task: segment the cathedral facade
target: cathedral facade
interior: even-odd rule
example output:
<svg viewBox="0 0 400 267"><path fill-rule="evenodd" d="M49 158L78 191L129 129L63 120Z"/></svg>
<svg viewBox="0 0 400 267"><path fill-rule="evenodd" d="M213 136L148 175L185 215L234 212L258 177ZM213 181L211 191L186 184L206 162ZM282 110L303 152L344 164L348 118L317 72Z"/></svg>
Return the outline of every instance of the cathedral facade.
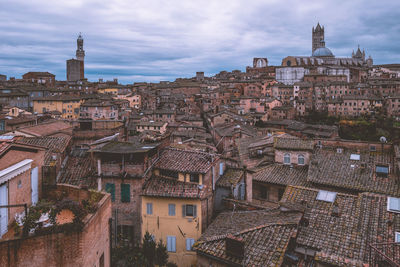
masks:
<svg viewBox="0 0 400 267"><path fill-rule="evenodd" d="M324 29L318 22L317 26L312 28L312 45L311 56L291 56L285 57L282 61L281 67L277 68L276 73L276 77L277 81L287 84L292 84L303 80L304 76L308 74L312 71L322 74L329 75L346 75L348 82L350 79L350 68L365 68L370 67L374 64L371 55L367 60L365 57L365 50L361 51L360 47L358 47L357 51L352 53L352 57L336 57L329 48L327 48L325 44Z"/></svg>

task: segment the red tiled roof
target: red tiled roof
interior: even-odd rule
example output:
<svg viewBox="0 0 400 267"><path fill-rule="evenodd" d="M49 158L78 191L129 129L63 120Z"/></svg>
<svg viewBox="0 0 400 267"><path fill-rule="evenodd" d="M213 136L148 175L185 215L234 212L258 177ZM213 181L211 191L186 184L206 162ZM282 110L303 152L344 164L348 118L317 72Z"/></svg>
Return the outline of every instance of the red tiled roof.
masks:
<svg viewBox="0 0 400 267"><path fill-rule="evenodd" d="M285 253L291 237L295 235L302 214L298 212L285 213L278 210L273 210L269 211L263 210L261 211L248 211L232 213L228 212L221 213L208 228L199 241L195 243L194 248L198 253L218 259L230 265L247 266L281 266ZM225 242L228 235L232 235L243 240L245 253L243 259L227 255L226 250Z"/></svg>
<svg viewBox="0 0 400 267"><path fill-rule="evenodd" d="M198 184L179 181L175 179L156 176L154 176L148 180L143 190L143 195L150 196L164 197L187 198L195 198L199 199L204 197L205 193L206 185L201 190Z"/></svg>
<svg viewBox="0 0 400 267"><path fill-rule="evenodd" d="M217 156L211 154L198 151L182 150L169 148L162 151L160 155L159 159L155 166L155 168L175 171L189 173L205 173L212 167L212 162L216 160Z"/></svg>

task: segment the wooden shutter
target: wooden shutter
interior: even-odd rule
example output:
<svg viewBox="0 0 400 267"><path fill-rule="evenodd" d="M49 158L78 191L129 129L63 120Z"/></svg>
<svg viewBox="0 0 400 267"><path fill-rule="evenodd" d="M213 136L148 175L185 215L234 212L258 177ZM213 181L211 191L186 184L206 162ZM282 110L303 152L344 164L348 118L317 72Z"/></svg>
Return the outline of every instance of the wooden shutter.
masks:
<svg viewBox="0 0 400 267"><path fill-rule="evenodd" d="M130 184L121 184L121 202L130 202Z"/></svg>
<svg viewBox="0 0 400 267"><path fill-rule="evenodd" d="M186 250L189 251L191 250L191 247L190 242L191 244L190 238L187 238L186 241Z"/></svg>
<svg viewBox="0 0 400 267"><path fill-rule="evenodd" d="M185 217L186 215L186 205L182 205L182 217Z"/></svg>
<svg viewBox="0 0 400 267"><path fill-rule="evenodd" d="M197 205L193 205L193 217L197 217Z"/></svg>
<svg viewBox="0 0 400 267"><path fill-rule="evenodd" d="M172 236L172 251L175 252L176 252L176 237L174 236Z"/></svg>
<svg viewBox="0 0 400 267"><path fill-rule="evenodd" d="M115 199L115 184L109 183L107 183L106 186L106 192L110 193L111 195L111 199L114 203Z"/></svg>
<svg viewBox="0 0 400 267"><path fill-rule="evenodd" d="M177 215L175 213L175 204L168 204L169 212L168 211L169 215L169 216L173 216Z"/></svg>

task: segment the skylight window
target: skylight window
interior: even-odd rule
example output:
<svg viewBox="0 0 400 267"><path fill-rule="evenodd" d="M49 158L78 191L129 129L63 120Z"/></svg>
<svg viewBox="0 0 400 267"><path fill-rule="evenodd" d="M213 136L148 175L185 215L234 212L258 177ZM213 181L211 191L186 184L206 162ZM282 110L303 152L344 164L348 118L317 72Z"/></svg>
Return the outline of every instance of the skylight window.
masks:
<svg viewBox="0 0 400 267"><path fill-rule="evenodd" d="M360 159L360 155L358 154L351 154L350 156L350 160L354 160L359 161Z"/></svg>
<svg viewBox="0 0 400 267"><path fill-rule="evenodd" d="M337 194L336 192L332 192L323 190L320 190L318 193L317 198L315 199L327 202L329 202L333 203L335 200Z"/></svg>
<svg viewBox="0 0 400 267"><path fill-rule="evenodd" d="M389 172L389 168L390 167L386 166L377 165L376 168L376 172L377 176L386 177L388 176Z"/></svg>
<svg viewBox="0 0 400 267"><path fill-rule="evenodd" d="M400 232L395 232L395 242L398 243L400 242Z"/></svg>
<svg viewBox="0 0 400 267"><path fill-rule="evenodd" d="M399 212L400 214L400 198L388 197L388 199L387 210L393 212Z"/></svg>

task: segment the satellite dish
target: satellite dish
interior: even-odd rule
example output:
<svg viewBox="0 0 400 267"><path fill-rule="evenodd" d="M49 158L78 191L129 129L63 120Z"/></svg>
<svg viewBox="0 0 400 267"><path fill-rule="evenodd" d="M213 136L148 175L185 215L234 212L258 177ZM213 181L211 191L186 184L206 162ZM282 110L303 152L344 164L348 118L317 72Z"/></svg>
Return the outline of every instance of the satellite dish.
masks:
<svg viewBox="0 0 400 267"><path fill-rule="evenodd" d="M382 136L380 138L380 142L382 143L386 143L387 141L386 137Z"/></svg>

